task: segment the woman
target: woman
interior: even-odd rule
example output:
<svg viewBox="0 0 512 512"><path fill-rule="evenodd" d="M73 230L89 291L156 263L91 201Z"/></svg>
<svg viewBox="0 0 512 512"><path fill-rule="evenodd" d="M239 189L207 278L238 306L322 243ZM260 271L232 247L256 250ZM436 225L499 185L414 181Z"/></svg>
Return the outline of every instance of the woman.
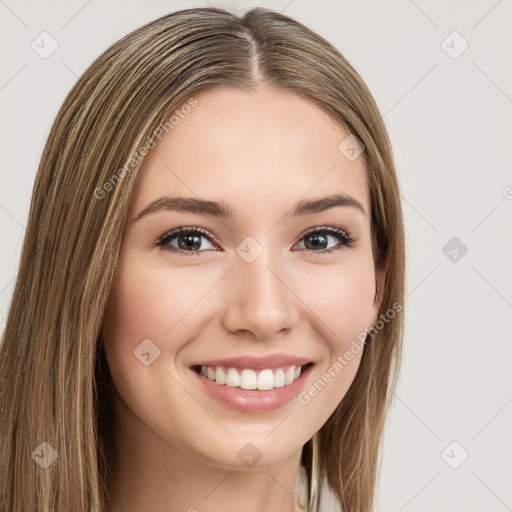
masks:
<svg viewBox="0 0 512 512"><path fill-rule="evenodd" d="M189 9L164 16L128 34L95 60L69 93L52 127L37 174L19 271L0 352L1 510L103 511L320 510L329 492L345 512L372 510L381 435L388 403L388 386L395 385L403 331L404 239L399 191L390 142L374 99L359 75L332 45L296 21L260 7L240 18L221 9Z"/></svg>

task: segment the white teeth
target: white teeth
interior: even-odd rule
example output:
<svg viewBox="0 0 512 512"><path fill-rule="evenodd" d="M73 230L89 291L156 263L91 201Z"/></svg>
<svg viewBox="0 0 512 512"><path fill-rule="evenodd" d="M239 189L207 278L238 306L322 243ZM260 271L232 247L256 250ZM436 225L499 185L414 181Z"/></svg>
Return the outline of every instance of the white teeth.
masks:
<svg viewBox="0 0 512 512"><path fill-rule="evenodd" d="M243 369L241 373L240 384L241 389L256 389L257 383L257 379L256 374L253 370L249 369Z"/></svg>
<svg viewBox="0 0 512 512"><path fill-rule="evenodd" d="M274 386L274 377L271 369L267 369L260 372L257 379L257 388L260 390L271 390Z"/></svg>
<svg viewBox="0 0 512 512"><path fill-rule="evenodd" d="M226 385L230 386L231 387L239 387L240 385L240 374L233 368L229 368L229 369L226 376Z"/></svg>
<svg viewBox="0 0 512 512"><path fill-rule="evenodd" d="M285 375L285 384L287 385L291 384L294 380L295 370L295 366L291 366L287 371Z"/></svg>
<svg viewBox="0 0 512 512"><path fill-rule="evenodd" d="M211 367L201 366L200 371L200 375L221 385L226 385L230 387L238 387L248 390L269 390L292 384L301 374L301 366L292 365L283 368L271 369L265 369L258 372L251 369L243 369L239 372L236 368Z"/></svg>
<svg viewBox="0 0 512 512"><path fill-rule="evenodd" d="M226 376L222 368L221 367L217 367L215 371L215 381L219 384L225 384L226 382Z"/></svg>
<svg viewBox="0 0 512 512"><path fill-rule="evenodd" d="M274 377L274 387L283 387L285 384L285 374L282 368L280 368L275 372Z"/></svg>

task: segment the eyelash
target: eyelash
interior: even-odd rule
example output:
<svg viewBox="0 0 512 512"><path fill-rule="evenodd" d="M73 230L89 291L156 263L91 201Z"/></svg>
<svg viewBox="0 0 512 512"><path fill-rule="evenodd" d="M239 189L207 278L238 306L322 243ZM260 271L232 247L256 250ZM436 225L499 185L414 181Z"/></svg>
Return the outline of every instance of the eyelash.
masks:
<svg viewBox="0 0 512 512"><path fill-rule="evenodd" d="M351 236L348 231L343 228L336 226L325 226L316 227L306 231L298 241L299 242L308 235L315 233L326 233L337 238L340 244L332 248L318 251L306 249L301 249L307 252L310 256L321 255L334 252L343 248L351 248L355 246L357 238ZM201 234L211 242L217 242L217 239L211 235L204 229L196 226L190 227L183 227L181 226L167 233L158 239L154 246L159 247L163 250L182 254L185 256L191 256L195 254L200 255L200 253L206 251L187 251L168 245L169 241L179 235L184 233L193 234Z"/></svg>

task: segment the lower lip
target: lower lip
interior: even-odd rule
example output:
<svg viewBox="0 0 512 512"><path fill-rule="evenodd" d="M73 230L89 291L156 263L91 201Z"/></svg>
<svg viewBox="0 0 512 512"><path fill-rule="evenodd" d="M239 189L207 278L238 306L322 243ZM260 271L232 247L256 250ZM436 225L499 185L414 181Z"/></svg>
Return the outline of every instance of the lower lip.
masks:
<svg viewBox="0 0 512 512"><path fill-rule="evenodd" d="M246 413L260 413L272 411L280 408L297 396L304 386L306 379L314 365L309 365L292 384L270 390L247 390L218 384L190 369L199 380L202 386L214 397L235 410Z"/></svg>

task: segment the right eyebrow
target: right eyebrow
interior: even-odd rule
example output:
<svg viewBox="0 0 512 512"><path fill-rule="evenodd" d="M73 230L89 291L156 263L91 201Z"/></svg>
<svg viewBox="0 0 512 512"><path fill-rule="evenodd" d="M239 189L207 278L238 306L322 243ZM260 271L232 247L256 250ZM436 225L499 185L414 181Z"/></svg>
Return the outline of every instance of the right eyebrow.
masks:
<svg viewBox="0 0 512 512"><path fill-rule="evenodd" d="M136 221L146 215L162 210L176 211L223 218L232 217L233 213L229 206L223 201L218 202L199 199L191 197L176 197L164 196L151 203L138 214L134 221Z"/></svg>

